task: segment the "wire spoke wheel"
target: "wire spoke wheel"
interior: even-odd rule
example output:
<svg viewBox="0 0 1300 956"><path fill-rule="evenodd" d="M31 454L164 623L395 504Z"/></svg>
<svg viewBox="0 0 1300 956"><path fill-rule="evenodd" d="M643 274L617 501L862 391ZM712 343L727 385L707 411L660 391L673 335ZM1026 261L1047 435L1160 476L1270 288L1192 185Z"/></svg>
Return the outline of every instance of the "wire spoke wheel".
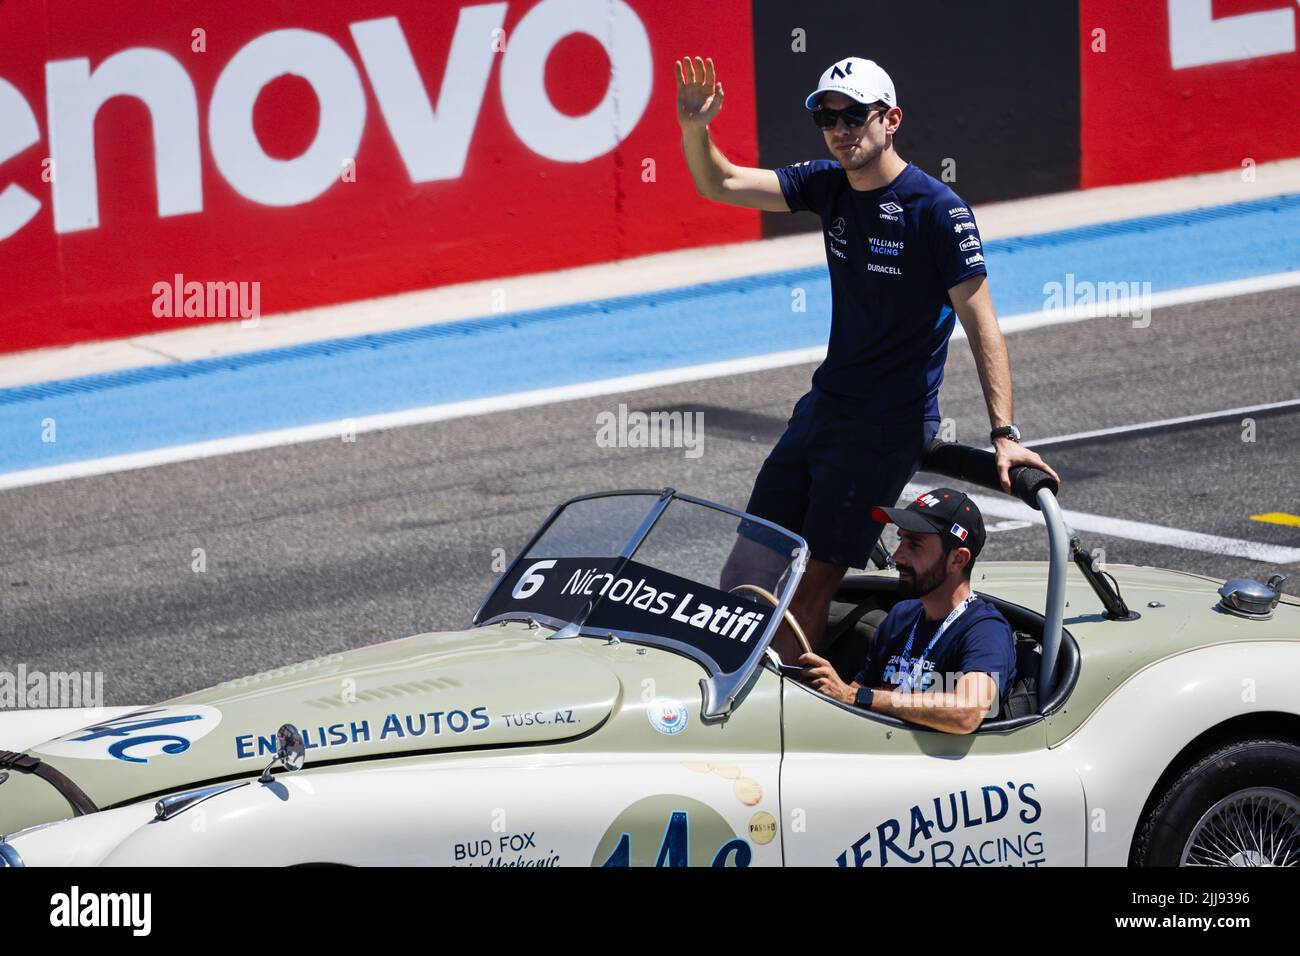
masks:
<svg viewBox="0 0 1300 956"><path fill-rule="evenodd" d="M1180 864L1184 866L1249 867L1256 866L1300 867L1300 799L1288 792L1273 788L1251 788L1232 793L1218 801L1205 812L1192 831L1184 847Z"/></svg>

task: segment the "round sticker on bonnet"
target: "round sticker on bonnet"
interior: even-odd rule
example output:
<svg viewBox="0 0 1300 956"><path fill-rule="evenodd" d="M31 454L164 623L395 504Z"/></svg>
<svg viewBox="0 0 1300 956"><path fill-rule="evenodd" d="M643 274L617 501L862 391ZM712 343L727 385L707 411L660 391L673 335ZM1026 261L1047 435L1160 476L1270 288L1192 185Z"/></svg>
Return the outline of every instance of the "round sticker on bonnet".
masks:
<svg viewBox="0 0 1300 956"><path fill-rule="evenodd" d="M686 727L688 720L688 714L686 706L672 698L660 697L655 699L647 705L647 716L650 723L655 730L662 734L673 735L679 733Z"/></svg>
<svg viewBox="0 0 1300 956"><path fill-rule="evenodd" d="M89 725L31 748L32 752L52 756L102 760L115 760L136 764L147 764L153 759L184 753L197 740L212 732L221 722L222 714L217 708L203 705L177 705L144 709Z"/></svg>

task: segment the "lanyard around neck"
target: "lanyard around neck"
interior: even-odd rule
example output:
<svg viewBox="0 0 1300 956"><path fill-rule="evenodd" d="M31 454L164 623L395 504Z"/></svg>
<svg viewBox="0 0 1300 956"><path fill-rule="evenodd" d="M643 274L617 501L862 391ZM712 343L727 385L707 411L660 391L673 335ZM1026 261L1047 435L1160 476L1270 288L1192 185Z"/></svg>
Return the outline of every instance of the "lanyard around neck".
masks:
<svg viewBox="0 0 1300 956"><path fill-rule="evenodd" d="M937 643L945 631L967 608L975 598L975 594L970 594L955 608L949 613L927 645L925 649L916 661L921 662L927 659L929 653ZM905 659L909 658L918 625L925 614L924 606L922 606L921 612L913 626L907 642L901 655Z"/></svg>

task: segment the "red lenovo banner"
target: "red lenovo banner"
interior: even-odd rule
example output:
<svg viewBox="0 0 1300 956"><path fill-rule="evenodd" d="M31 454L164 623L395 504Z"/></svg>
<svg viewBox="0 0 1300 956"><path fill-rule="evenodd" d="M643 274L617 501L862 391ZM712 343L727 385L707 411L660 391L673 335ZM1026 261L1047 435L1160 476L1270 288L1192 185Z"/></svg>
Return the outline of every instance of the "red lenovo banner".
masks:
<svg viewBox="0 0 1300 956"><path fill-rule="evenodd" d="M1300 156L1300 54L1297 50L1300 9L1294 0L1080 0L1082 135L1081 186L1091 187L1163 178Z"/></svg>
<svg viewBox="0 0 1300 956"><path fill-rule="evenodd" d="M749 0L515 0L478 4L464 0L368 0L319 4L243 0L121 3L51 0L0 4L0 253L5 279L0 308L0 351L151 332L258 312L277 312L457 282L560 268L675 248L759 237L759 216L698 199L681 158L673 60L688 53L709 53L732 83L715 134L735 161L757 161Z"/></svg>

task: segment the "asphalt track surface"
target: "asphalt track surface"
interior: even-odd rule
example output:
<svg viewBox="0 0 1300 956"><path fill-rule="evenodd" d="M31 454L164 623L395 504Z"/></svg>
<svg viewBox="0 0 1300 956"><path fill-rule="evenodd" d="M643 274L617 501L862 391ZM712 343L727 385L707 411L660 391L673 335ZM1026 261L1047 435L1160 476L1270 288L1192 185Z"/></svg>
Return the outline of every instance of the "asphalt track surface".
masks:
<svg viewBox="0 0 1300 956"><path fill-rule="evenodd" d="M0 492L0 670L101 671L109 705L149 703L265 668L424 631L464 626L501 568L555 504L573 495L604 489L673 487L742 508L754 475L807 384L813 366L801 366L357 435L355 442L321 441ZM1300 398L1300 290L1287 290L1156 310L1147 329L1126 318L1102 318L1010 335L1017 418L1028 438L1041 438ZM1300 548L1300 528L1250 520L1265 512L1300 513L1300 409L1257 416L1251 442L1238 418L1107 437L1041 450L1063 477L1061 500L1066 509L1263 543ZM1086 546L1105 548L1108 563L1147 564L1227 577L1290 574L1284 591L1300 595L1300 564L1275 566L1235 557L1087 532ZM692 459L680 448L606 448L597 444L597 414L630 408L703 412L703 454ZM986 444L987 418L969 347L953 343L940 403L960 442ZM1038 526L992 532L982 560L1046 559L1046 534ZM195 571L195 549L202 549L206 568Z"/></svg>

